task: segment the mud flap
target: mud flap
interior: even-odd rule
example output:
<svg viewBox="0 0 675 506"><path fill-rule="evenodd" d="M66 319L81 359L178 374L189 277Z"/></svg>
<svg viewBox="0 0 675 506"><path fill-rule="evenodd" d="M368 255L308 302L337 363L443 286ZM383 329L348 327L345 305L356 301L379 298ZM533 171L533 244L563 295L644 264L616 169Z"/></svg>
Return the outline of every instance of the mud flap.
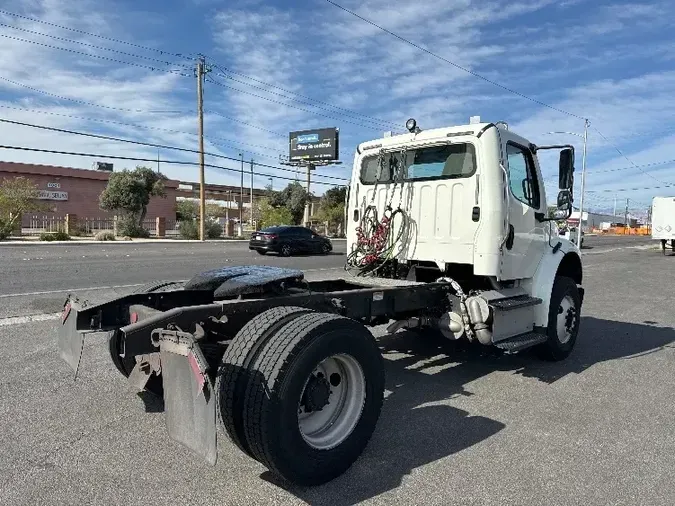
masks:
<svg viewBox="0 0 675 506"><path fill-rule="evenodd" d="M77 324L78 314L81 307L77 302L69 298L64 305L59 323L58 336L58 347L60 356L71 368L75 373L76 378L83 350L84 340L84 333L77 330Z"/></svg>
<svg viewBox="0 0 675 506"><path fill-rule="evenodd" d="M172 439L181 443L203 457L210 465L215 465L217 460L216 420L215 397L212 383L207 374L207 363L198 345L191 334L175 331L157 330L153 332L153 343L159 347L167 427L169 435Z"/></svg>

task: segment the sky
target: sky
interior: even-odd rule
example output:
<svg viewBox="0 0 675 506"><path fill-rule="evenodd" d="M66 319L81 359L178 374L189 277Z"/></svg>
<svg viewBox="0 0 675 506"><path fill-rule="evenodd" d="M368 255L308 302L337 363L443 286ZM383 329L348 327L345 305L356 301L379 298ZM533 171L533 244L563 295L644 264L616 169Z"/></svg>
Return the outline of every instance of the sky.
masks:
<svg viewBox="0 0 675 506"><path fill-rule="evenodd" d="M288 131L322 127L340 128L340 164L316 169L311 189L318 194L349 177L356 144L402 129L407 118L414 117L422 129L465 124L476 114L484 121L506 121L513 130L536 143L572 143L577 147L576 202L580 192L583 118L589 118L586 193L586 208L604 211L629 207L632 214L644 213L654 195L675 195L675 46L672 28L675 6L669 0L646 2L591 0L427 0L421 3L398 0L334 0L339 4L453 63L442 61L322 0L167 0L163 1L15 0L0 3L0 119L111 136L193 150L198 148L195 64L199 54L205 55L209 71L204 86L204 123L207 153L206 162L222 168L206 168L207 183L240 184L240 156L246 161L246 186L249 182L250 160L270 167L254 165L256 187L273 183L275 190L304 175L278 163L280 155L288 155ZM172 179L198 181L197 166L168 164L163 161L197 162L196 154L60 133L0 122L0 145L163 160L159 169ZM113 161L116 170L158 163L0 149L0 160L89 168L97 161ZM544 156L541 161L549 198L554 198L557 159Z"/></svg>

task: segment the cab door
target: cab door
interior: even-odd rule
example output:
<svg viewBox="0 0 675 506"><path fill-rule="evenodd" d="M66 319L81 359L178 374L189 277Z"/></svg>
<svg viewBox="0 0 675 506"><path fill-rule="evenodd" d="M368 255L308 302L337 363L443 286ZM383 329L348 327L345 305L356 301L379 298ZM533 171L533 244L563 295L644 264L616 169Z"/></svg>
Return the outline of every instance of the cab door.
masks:
<svg viewBox="0 0 675 506"><path fill-rule="evenodd" d="M544 191L535 157L529 147L521 143L510 140L505 145L506 167L508 172L509 196L508 203L509 235L503 250L503 259L500 279L506 280L532 278L544 254L548 238L546 234L548 223L539 221L535 216L546 212L546 203Z"/></svg>

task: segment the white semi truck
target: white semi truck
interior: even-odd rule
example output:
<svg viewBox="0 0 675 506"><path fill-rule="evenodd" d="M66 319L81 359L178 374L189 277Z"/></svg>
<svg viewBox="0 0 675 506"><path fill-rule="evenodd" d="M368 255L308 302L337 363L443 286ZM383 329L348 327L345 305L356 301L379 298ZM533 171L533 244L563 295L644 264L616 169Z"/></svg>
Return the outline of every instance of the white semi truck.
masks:
<svg viewBox="0 0 675 506"><path fill-rule="evenodd" d="M554 220L567 219L571 211L574 164L573 146L537 146L508 129L505 123L486 123L422 130L410 119L407 133L365 142L357 147L346 205L348 255L345 274L319 281L306 281L301 271L265 266L228 267L198 274L186 283L158 281L132 294L95 306L69 295L59 325L59 354L77 374L86 335L107 332L111 360L133 387L163 397L169 435L215 465L217 458L216 428L219 423L238 448L290 483L309 486L324 483L343 473L361 454L377 425L384 397L384 364L370 327L386 324L390 334L406 328L442 339L463 339L515 353L531 348L547 360L563 360L571 353L577 339L583 296L581 255L576 245L554 233ZM557 211L550 216L537 154L544 148L560 151Z"/></svg>
<svg viewBox="0 0 675 506"><path fill-rule="evenodd" d="M663 253L665 256L667 242L670 242L671 250L675 253L675 197L654 197L652 203L651 219L652 223L651 230L652 238L660 241Z"/></svg>

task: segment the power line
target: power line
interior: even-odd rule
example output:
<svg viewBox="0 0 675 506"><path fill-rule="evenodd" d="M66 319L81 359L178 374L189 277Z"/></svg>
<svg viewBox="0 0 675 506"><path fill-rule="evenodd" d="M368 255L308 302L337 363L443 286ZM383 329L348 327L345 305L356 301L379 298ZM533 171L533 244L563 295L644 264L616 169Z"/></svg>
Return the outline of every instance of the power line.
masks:
<svg viewBox="0 0 675 506"><path fill-rule="evenodd" d="M608 189L600 190L587 190L587 192L598 193L624 192L629 191L639 191L646 190L661 189L666 188L675 187L675 184L665 184L661 186L647 187L623 188Z"/></svg>
<svg viewBox="0 0 675 506"><path fill-rule="evenodd" d="M667 182L660 180L646 171L644 171L641 167L637 165L630 159L614 144L596 128L593 127L596 132L617 151L617 153L629 162L633 167L633 168L637 168L641 172L654 180L659 183L671 185L672 183Z"/></svg>
<svg viewBox="0 0 675 506"><path fill-rule="evenodd" d="M0 122L10 124L63 133L118 142L162 149L193 153L200 153L197 150L168 145L138 141L105 135L46 126L5 119L0 118ZM205 155L232 161L238 161L241 159L215 153L204 152ZM263 164L257 163L253 165L289 172L296 172L291 169ZM323 175L316 175L323 178L344 181L349 181L345 178Z"/></svg>
<svg viewBox="0 0 675 506"><path fill-rule="evenodd" d="M279 101L237 88L226 85L211 78L208 78L207 81L218 86L261 99L273 103L296 109L314 115L338 120L347 123L369 129L376 129L374 125L367 125L346 120L314 111L306 109L290 104Z"/></svg>
<svg viewBox="0 0 675 506"><path fill-rule="evenodd" d="M197 136L197 134L192 132L167 129L145 125L95 118L91 118L49 111L45 111L37 109L22 108L0 104L0 108L22 111L69 118L99 123L131 127L156 131L175 134L182 134L186 135ZM240 144L244 145L247 143L243 143L229 139L216 137L211 138L228 143ZM265 154L253 152L247 149L244 149L247 153L255 154L259 156L275 159L275 158ZM242 149L233 145L234 149Z"/></svg>
<svg viewBox="0 0 675 506"><path fill-rule="evenodd" d="M148 65L120 60L117 59L85 52L63 47L43 43L27 39L25 39L4 34L0 34L0 37L2 37L16 41L29 43L53 49L61 50L63 51L103 60L137 67L147 69L154 71L173 73L186 77L194 77L179 70L173 69L161 69Z"/></svg>
<svg viewBox="0 0 675 506"><path fill-rule="evenodd" d="M612 172L627 170L635 168L644 168L670 164L675 163L675 159L670 159L672 160L667 160L649 163L647 164L634 165L625 167L595 171L589 172L592 174L596 174Z"/></svg>
<svg viewBox="0 0 675 506"><path fill-rule="evenodd" d="M199 166L198 162L192 162L176 160L159 160L156 158L148 158L130 157L115 155L99 154L42 149L19 146L0 145L0 149L5 149L56 154L87 157L108 159L138 161L180 165ZM240 173L240 169L211 164L204 164L205 167ZM292 181L296 179L287 177L263 173L258 173L252 173L257 176ZM322 182L317 181L316 184L320 184L332 186L342 186L334 183Z"/></svg>
<svg viewBox="0 0 675 506"><path fill-rule="evenodd" d="M194 111L186 110L149 110L131 109L104 105L55 94L0 76L0 80L2 80L12 84L32 91L38 93L58 99L89 106L125 112L152 114L159 114L163 113L170 114L177 113L194 114ZM217 112L209 110L207 113L217 115L234 122L246 125L278 136L287 138L288 135L273 131ZM247 143L232 141L243 145L247 145ZM251 145L255 147L263 147L258 145ZM266 148L273 149L265 146Z"/></svg>
<svg viewBox="0 0 675 506"><path fill-rule="evenodd" d="M111 52L127 56L134 57L168 65L172 65L181 66L181 67L190 69L193 67L185 64L176 63L151 57L127 52L111 48L96 45L81 41L66 38L58 36L14 26L0 23L0 27L4 27L46 37L64 42L83 45L92 48Z"/></svg>
<svg viewBox="0 0 675 506"><path fill-rule="evenodd" d="M249 126L256 129L281 137L288 138L288 134L284 134L279 132L272 131L254 124L249 123L223 114L212 110L206 110L205 112L208 114L213 114L232 121Z"/></svg>
<svg viewBox="0 0 675 506"><path fill-rule="evenodd" d="M398 39L450 65L504 90L532 102L555 111L578 119L585 120L586 118L562 109L555 107L507 87L480 74L447 59L397 34L389 30L330 0L325 1L361 20Z"/></svg>
<svg viewBox="0 0 675 506"><path fill-rule="evenodd" d="M228 69L223 69L220 65L213 63L214 67L220 70L223 74L217 74L220 76L238 83L268 92L307 105L331 112L330 109L323 108L311 103L312 102L328 106L338 111L343 111L347 117L352 117L355 119L363 118L372 123L389 127L394 126L397 128L401 127L392 122L359 113L346 108L336 106L327 102L317 100L307 96L288 90L284 88L255 78L239 72ZM280 93L273 92L263 87L253 85L244 81L238 80L226 74L238 75L257 83L261 84L267 87L277 89L289 94L298 96L311 102L304 102Z"/></svg>
<svg viewBox="0 0 675 506"><path fill-rule="evenodd" d="M49 48L56 49L82 55L155 71L165 71L178 74L187 77L192 77L174 69L163 70L150 66L83 52L68 48L43 43L4 34L0 34L0 36L17 41L34 44ZM79 44L98 49L148 60L168 65L175 65L184 68L188 68L185 64L175 63L154 58L95 45L84 42L57 36L0 23L2 26L71 43ZM315 102L325 104L337 110L346 111L357 116L348 116L356 119L360 116L370 123L379 124L378 129L385 125L390 126L395 124L389 122L357 113L353 111L307 97L264 82L243 74L228 70L227 72L241 75L249 79L302 97ZM311 103L303 102L295 98L244 82L223 74L222 76L235 82L261 90L306 105L329 112L330 110ZM298 109L305 112L333 119L338 119L333 116L325 115L279 102L232 87L227 86L210 79L209 81L226 88L282 105ZM110 40L149 50L157 51L163 54L172 54L179 57L186 57L178 53L171 53L130 43L117 39L101 37L106 40ZM49 25L93 36L97 35L88 32L50 23L44 22ZM43 21L18 15L4 10L0 10L3 13L32 20L38 22ZM345 121L349 123L366 128L375 129L375 127L353 122ZM225 71L218 66L221 71Z"/></svg>
<svg viewBox="0 0 675 506"><path fill-rule="evenodd" d="M662 165L675 164L675 159L666 160L660 161L644 164L634 165L616 168L610 169L599 170L589 171L588 174L593 175L598 174L615 172L628 170L636 168L645 168L658 166ZM544 182L549 181L557 180L558 176L553 174L552 176L544 178Z"/></svg>
<svg viewBox="0 0 675 506"><path fill-rule="evenodd" d="M191 112L193 111L169 110L164 111L160 110L146 110L123 108L94 103L55 94L42 90L0 76L0 80L7 82L16 86L22 87L31 91L55 98L57 99L69 101L83 105L102 108L124 112L152 114L171 113L182 113Z"/></svg>
<svg viewBox="0 0 675 506"><path fill-rule="evenodd" d="M26 16L0 9L0 14L4 14L13 17L23 19L34 22L89 36L138 48L162 54L170 55L181 58L192 58L196 55L192 53L184 54L170 52L155 48L134 43L119 39L109 37L57 24L39 19Z"/></svg>

